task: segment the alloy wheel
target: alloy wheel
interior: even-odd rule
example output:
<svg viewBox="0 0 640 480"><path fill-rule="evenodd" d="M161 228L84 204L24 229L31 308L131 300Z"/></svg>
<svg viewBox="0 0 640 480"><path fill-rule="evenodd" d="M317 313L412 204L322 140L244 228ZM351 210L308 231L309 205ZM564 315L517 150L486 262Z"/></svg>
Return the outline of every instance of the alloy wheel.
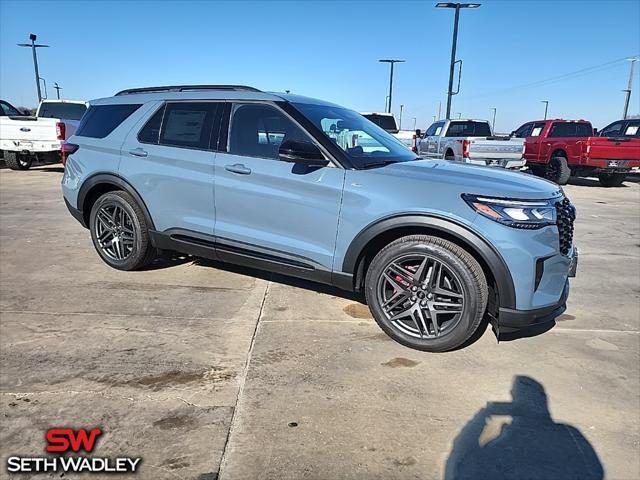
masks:
<svg viewBox="0 0 640 480"><path fill-rule="evenodd" d="M442 260L426 254L408 254L393 260L384 269L377 286L377 299L384 314L393 326L404 333L422 339L431 339L443 336L454 330L460 320L465 309L465 297L460 279Z"/></svg>
<svg viewBox="0 0 640 480"><path fill-rule="evenodd" d="M119 205L115 203L108 203L101 206L96 215L94 225L94 234L100 249L105 255L112 260L119 261L124 261L132 254L135 243L135 233L133 221L128 213Z"/></svg>

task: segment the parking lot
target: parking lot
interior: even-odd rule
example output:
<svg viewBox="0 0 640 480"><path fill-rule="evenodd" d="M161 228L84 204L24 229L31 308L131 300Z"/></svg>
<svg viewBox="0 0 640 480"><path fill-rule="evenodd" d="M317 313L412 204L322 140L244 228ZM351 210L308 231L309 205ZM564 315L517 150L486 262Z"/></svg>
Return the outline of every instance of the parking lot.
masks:
<svg viewBox="0 0 640 480"><path fill-rule="evenodd" d="M468 348L445 354L428 354L404 348L386 337L357 298L333 288L189 257L166 256L145 271L126 273L108 268L95 253L88 233L67 213L60 192L61 167L47 166L24 172L0 169L0 279L1 285L0 360L2 473L8 454L43 455L45 430L53 426L100 427L105 431L95 452L101 456L141 456L140 478L237 479L342 479L575 478L640 479L640 181L631 178L622 188L601 188L596 180L579 179L564 188L578 209L576 239L581 256L567 311L548 333L498 343L490 329Z"/></svg>

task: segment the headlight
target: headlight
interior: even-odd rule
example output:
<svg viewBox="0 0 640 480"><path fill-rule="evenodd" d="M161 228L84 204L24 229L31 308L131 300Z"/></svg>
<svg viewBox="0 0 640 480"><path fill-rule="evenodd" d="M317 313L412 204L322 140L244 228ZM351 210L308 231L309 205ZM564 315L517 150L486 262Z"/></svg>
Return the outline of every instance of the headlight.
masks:
<svg viewBox="0 0 640 480"><path fill-rule="evenodd" d="M503 224L515 228L534 229L556 224L556 209L554 204L557 199L532 201L495 198L466 194L461 195L468 205L478 213L486 217Z"/></svg>

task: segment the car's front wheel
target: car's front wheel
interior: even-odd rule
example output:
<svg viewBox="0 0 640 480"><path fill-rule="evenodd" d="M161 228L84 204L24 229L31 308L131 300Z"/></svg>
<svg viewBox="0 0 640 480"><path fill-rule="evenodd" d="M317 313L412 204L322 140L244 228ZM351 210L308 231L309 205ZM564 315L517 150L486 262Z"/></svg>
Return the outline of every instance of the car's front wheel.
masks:
<svg viewBox="0 0 640 480"><path fill-rule="evenodd" d="M379 326L393 339L406 346L423 351L440 352L454 349L466 343L480 326L487 305L488 289L486 278L478 262L466 251L454 243L437 237L421 235L411 235L394 241L381 250L372 261L366 275L365 292L368 305Z"/></svg>
<svg viewBox="0 0 640 480"><path fill-rule="evenodd" d="M90 220L90 230L94 246L102 259L111 267L122 270L135 270L143 267L152 261L157 251L150 242L149 230L144 213L133 197L129 193L122 191L113 191L104 194L98 198L91 209Z"/></svg>
<svg viewBox="0 0 640 480"><path fill-rule="evenodd" d="M627 174L625 173L601 173L598 177L601 185L605 187L617 187L621 186L626 178Z"/></svg>
<svg viewBox="0 0 640 480"><path fill-rule="evenodd" d="M5 162L8 167L13 170L26 170L30 168L32 164L32 157L28 155L21 153L13 151L6 151L4 155Z"/></svg>

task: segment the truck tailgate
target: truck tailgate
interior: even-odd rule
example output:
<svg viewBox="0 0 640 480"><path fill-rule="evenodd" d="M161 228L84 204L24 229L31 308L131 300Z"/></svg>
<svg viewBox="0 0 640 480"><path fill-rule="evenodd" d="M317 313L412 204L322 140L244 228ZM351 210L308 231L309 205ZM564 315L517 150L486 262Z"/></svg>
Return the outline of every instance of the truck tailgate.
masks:
<svg viewBox="0 0 640 480"><path fill-rule="evenodd" d="M57 120L48 118L24 117L0 117L0 137L4 140L44 141L51 141L55 142L57 140L56 125Z"/></svg>
<svg viewBox="0 0 640 480"><path fill-rule="evenodd" d="M585 153L588 158L595 160L601 159L606 160L635 160L640 161L640 138L588 137L586 144L586 149Z"/></svg>
<svg viewBox="0 0 640 480"><path fill-rule="evenodd" d="M469 139L470 143L469 148L469 159L505 159L514 160L521 159L523 155L523 147L524 143L523 139L512 139L506 140L499 137L488 137L484 138L473 138Z"/></svg>

